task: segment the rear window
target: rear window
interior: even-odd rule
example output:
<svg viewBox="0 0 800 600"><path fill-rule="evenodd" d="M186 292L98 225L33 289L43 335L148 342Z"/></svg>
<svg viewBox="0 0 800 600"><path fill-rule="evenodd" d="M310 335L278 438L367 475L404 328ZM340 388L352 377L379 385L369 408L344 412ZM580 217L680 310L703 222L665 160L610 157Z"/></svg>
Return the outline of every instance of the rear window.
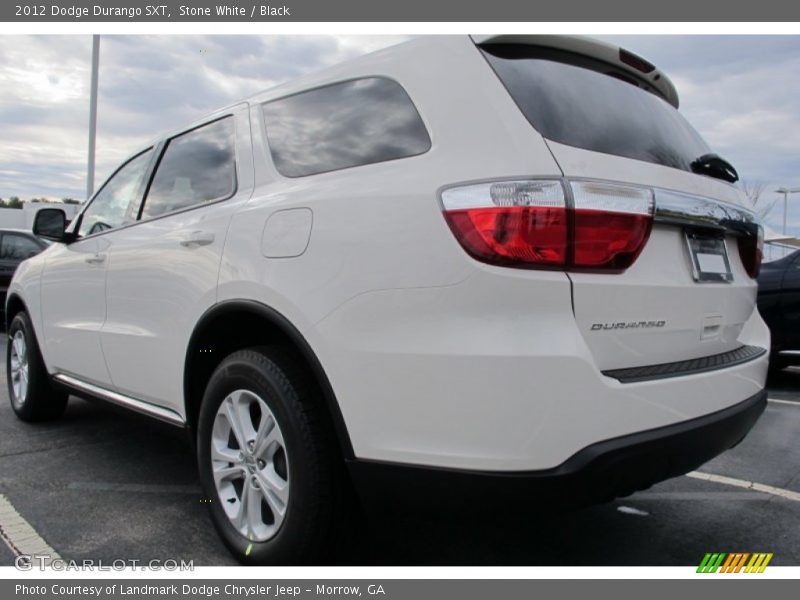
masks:
<svg viewBox="0 0 800 600"><path fill-rule="evenodd" d="M569 53L525 45L497 44L482 46L482 52L527 119L545 138L567 145L690 171L691 162L710 151L703 139L676 109L656 94L641 87L624 73L615 71L611 65Z"/></svg>
<svg viewBox="0 0 800 600"><path fill-rule="evenodd" d="M429 135L413 103L405 91L397 82L381 77L370 77L325 86L266 103L263 108L269 145L275 166L281 174L288 177L299 177L413 156L426 152L431 146Z"/></svg>
<svg viewBox="0 0 800 600"><path fill-rule="evenodd" d="M5 233L0 242L0 259L11 260L22 260L38 254L43 248L33 240L25 236L9 233Z"/></svg>

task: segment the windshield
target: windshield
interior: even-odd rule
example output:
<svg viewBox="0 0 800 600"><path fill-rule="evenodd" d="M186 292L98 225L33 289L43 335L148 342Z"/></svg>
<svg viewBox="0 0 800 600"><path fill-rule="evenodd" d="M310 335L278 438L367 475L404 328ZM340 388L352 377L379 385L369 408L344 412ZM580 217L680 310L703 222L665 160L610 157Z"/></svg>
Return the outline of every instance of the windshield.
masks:
<svg viewBox="0 0 800 600"><path fill-rule="evenodd" d="M556 142L589 150L631 158L689 171L694 160L711 151L706 143L682 115L671 105L628 75L603 62L565 52L519 44L495 44L482 46L482 52L529 122L545 137Z"/></svg>

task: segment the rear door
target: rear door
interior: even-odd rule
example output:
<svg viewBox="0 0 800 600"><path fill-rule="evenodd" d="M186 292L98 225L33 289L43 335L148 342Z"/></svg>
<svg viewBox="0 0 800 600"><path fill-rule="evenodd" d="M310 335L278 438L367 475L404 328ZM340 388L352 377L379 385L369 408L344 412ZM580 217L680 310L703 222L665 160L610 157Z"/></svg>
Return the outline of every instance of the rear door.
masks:
<svg viewBox="0 0 800 600"><path fill-rule="evenodd" d="M112 234L106 283L107 313L101 336L103 352L114 384L119 392L182 413L182 377L186 346L192 330L202 313L216 301L216 289L222 251L231 216L251 195L253 176L248 107L244 104L215 116L195 127L168 139L165 143L144 197L139 223Z"/></svg>
<svg viewBox="0 0 800 600"><path fill-rule="evenodd" d="M735 187L719 178L730 174L714 172L719 177L697 174L693 161L712 152L702 138L657 89L608 63L570 52L520 44L495 44L482 47L484 56L532 125L542 134L569 184L570 199L579 215L583 201L594 207L621 205L626 195L648 197L655 217L647 241L633 265L620 272L595 272L591 269L571 270L575 318L598 367L603 370L658 364L722 353L742 346L736 339L754 310L757 285L746 269L755 260L757 228L753 215L741 207L742 196Z"/></svg>

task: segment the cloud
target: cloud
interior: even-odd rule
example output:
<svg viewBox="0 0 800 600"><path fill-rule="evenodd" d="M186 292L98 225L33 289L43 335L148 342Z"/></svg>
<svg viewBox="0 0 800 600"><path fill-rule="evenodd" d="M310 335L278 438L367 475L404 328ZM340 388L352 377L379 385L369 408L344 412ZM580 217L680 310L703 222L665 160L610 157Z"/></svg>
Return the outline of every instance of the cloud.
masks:
<svg viewBox="0 0 800 600"><path fill-rule="evenodd" d="M184 125L211 111L292 78L404 40L399 36L105 36L101 40L98 101L97 184L101 183L121 161L161 133ZM83 198L85 189L91 37L85 36L0 36L0 89L5 90L0 97L0 197L63 196Z"/></svg>

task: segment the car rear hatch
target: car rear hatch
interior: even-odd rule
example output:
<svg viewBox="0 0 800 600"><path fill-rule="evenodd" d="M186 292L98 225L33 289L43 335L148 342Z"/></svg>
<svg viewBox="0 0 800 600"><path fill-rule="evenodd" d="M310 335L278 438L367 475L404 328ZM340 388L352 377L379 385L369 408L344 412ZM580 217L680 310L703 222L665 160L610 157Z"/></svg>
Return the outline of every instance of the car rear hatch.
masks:
<svg viewBox="0 0 800 600"><path fill-rule="evenodd" d="M754 215L742 205L742 194L729 182L737 177L731 166L711 153L705 142L677 110L678 96L668 78L645 60L616 47L586 39L543 36L500 36L475 40L481 52L532 126L543 135L562 172L568 246L563 261L572 283L574 316L598 367L604 371L663 364L728 353L737 357L742 329L754 310L757 287L754 279L760 263L760 228Z"/></svg>

